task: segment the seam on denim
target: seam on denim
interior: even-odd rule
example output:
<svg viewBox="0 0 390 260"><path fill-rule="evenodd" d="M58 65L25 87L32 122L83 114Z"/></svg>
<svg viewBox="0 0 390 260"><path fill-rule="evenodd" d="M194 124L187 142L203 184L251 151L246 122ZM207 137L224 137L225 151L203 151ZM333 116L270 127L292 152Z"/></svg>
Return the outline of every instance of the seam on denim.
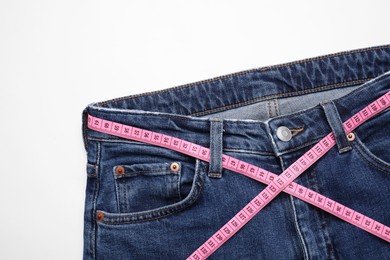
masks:
<svg viewBox="0 0 390 260"><path fill-rule="evenodd" d="M102 221L102 223L114 225L129 224L143 222L155 220L160 218L167 217L185 209L192 205L196 201L198 197L201 193L203 187L203 183L199 189L199 192L197 193L195 198L190 201L189 201L188 205L185 206L177 209L173 209L170 213L165 213L167 214L162 213L163 215L158 216L151 218L141 219L143 220L126 221L120 222L122 221L114 221L112 222ZM107 216L105 217L112 218L118 218L116 217Z"/></svg>
<svg viewBox="0 0 390 260"><path fill-rule="evenodd" d="M148 213L150 214L161 213L162 215L151 218L147 218L139 220L129 221L118 221L108 222L103 220L102 223L104 223L108 225L111 224L128 224L142 222L150 221L161 218L169 216L185 209L193 204L201 193L204 184L204 180L203 180L198 193L192 198L188 202L186 206L169 209L172 212L166 213L162 212L164 211L157 211ZM122 217L114 216L107 216L105 217L113 219L117 218L121 218ZM137 217L136 215L133 217ZM141 216L143 215L138 215Z"/></svg>
<svg viewBox="0 0 390 260"><path fill-rule="evenodd" d="M300 111L290 114L283 116L282 116L279 118L288 119L294 117L296 117L298 115L305 114L305 113L310 111L319 110L321 109L320 105L317 105L315 106L305 110Z"/></svg>
<svg viewBox="0 0 390 260"><path fill-rule="evenodd" d="M126 173L122 176L128 176L135 175L139 173L145 173L160 172L170 173L174 174L176 173L170 170L164 169L160 169L162 170L153 170L137 171L131 171L128 173ZM118 178L122 178L124 177L120 177Z"/></svg>
<svg viewBox="0 0 390 260"><path fill-rule="evenodd" d="M297 150L298 150L307 146L311 145L315 143L317 143L321 140L322 140L323 137L321 137L316 139L315 139L311 141L307 142L293 148L286 150L284 150L280 151L280 155L290 152Z"/></svg>
<svg viewBox="0 0 390 260"><path fill-rule="evenodd" d="M294 199L292 195L288 194L290 198L290 207L291 205L292 212L294 219L293 224L295 229L298 234L299 239L298 239L300 243L299 243L304 255L304 259L309 259L307 248L305 241L302 234L299 226L297 217L294 203ZM278 156L279 159L281 163L282 171L286 170L285 169L283 158L280 156Z"/></svg>
<svg viewBox="0 0 390 260"><path fill-rule="evenodd" d="M132 171L128 173L127 173L123 176L129 176L134 175L140 173L145 173L160 172L176 174L177 173L170 171L172 170L163 169L161 170L153 170L137 171Z"/></svg>
<svg viewBox="0 0 390 260"><path fill-rule="evenodd" d="M162 118L173 118L182 120L187 121L194 121L207 122L208 118L197 118L199 117L186 118L189 116L185 114L177 114L177 115L170 113L154 111L152 111L157 113L159 114L149 113L139 113L143 116L150 116ZM112 114L125 115L129 114L138 115L137 113L132 113L131 111L127 110L120 110L122 111L116 110L105 110L99 109L97 113L102 113L112 115ZM259 123L257 122L247 122L250 123ZM101 107L96 107L99 108L100 108ZM140 110L143 111L145 110Z"/></svg>
<svg viewBox="0 0 390 260"><path fill-rule="evenodd" d="M307 94L315 92L318 90L328 90L335 89L341 86L347 86L353 84L359 84L371 79L373 79L370 77L367 78L342 82L325 85L313 88L302 90L287 92L268 95L266 96L258 97L227 105L219 107L195 112L190 114L185 114L188 116L197 116L220 111L233 108L235 107L239 107L243 105L247 105L261 101L270 100L268 99L277 98L284 97L284 98L303 94Z"/></svg>
<svg viewBox="0 0 390 260"><path fill-rule="evenodd" d="M175 116L174 114L162 112L156 112L159 114L149 113L139 113L143 116L148 116L162 118L174 118L186 121L198 121L201 123L207 123L210 119L211 118L190 117L192 116L184 115L179 115ZM223 118L224 122L226 122L230 124L249 124L247 125L256 124L265 124L264 121L259 120L247 119L239 120L241 119ZM131 113L131 111L127 110L120 110L122 111L114 110L99 110L98 113L101 113L111 115L115 114L116 115L130 115L128 114L136 115L140 115L135 113Z"/></svg>
<svg viewBox="0 0 390 260"><path fill-rule="evenodd" d="M223 151L226 152L244 153L258 154L261 155L275 155L275 153L273 152L266 152L258 150L250 150L238 148L224 148Z"/></svg>
<svg viewBox="0 0 390 260"><path fill-rule="evenodd" d="M390 78L390 70L375 77L367 78L365 79L369 80L365 82L361 85L351 91L347 94L349 96L356 95L354 94L359 95L358 91L360 91L360 89L364 87L368 87L378 82L379 81L385 80L388 78ZM332 100L336 103L344 97L342 96Z"/></svg>
<svg viewBox="0 0 390 260"><path fill-rule="evenodd" d="M294 96L298 93L299 94L304 94L311 93L320 88L329 87L325 89L328 90L335 89L334 85L335 86L347 86L353 84L365 83L348 93L348 95L352 95L359 91L363 86L367 87L385 78L390 77L390 73L385 73L385 75L374 78L370 77L351 81L341 82L310 89L311 90L303 90L278 94L274 94L267 96L256 98L241 102L231 105L223 106L219 108L208 109L201 111L181 116L191 116L195 115L199 113L199 115L210 113L214 110L217 112L223 110L228 107L233 107L241 103L251 104L257 101L261 101L269 99L274 96L278 96L287 97ZM146 114L152 116L164 117L180 119L190 121L199 120L203 122L205 121L205 119L196 117L190 118L186 118L167 113L165 114ZM121 114L129 114L129 111L124 110L122 111L112 111L99 110L99 112L104 113L110 114L114 113ZM240 124L250 124L262 122L263 121L250 122L240 121ZM315 108L313 107L293 114L300 114ZM335 103L336 102L344 97L339 97L341 98L334 99ZM230 122L229 118L224 120ZM288 95L289 93L293 93L293 95Z"/></svg>
<svg viewBox="0 0 390 260"><path fill-rule="evenodd" d="M267 120L266 127L266 133L268 134L270 141L271 139L272 149L274 150L274 154L278 156L279 154L278 146L277 145L272 135L268 121Z"/></svg>
<svg viewBox="0 0 390 260"><path fill-rule="evenodd" d="M268 101L269 103L271 113L272 117L276 117L277 115L276 109L275 106L275 99L272 99Z"/></svg>
<svg viewBox="0 0 390 260"><path fill-rule="evenodd" d="M120 212L121 212L120 203L119 191L118 182L116 178L116 176L114 168L113 167L112 173L114 178L115 190L116 199L117 205L117 211Z"/></svg>
<svg viewBox="0 0 390 260"><path fill-rule="evenodd" d="M281 116L280 118L284 118L285 119L293 117L313 110L317 110L322 109L320 104L317 105L313 107L296 112L285 116ZM369 82L364 84L365 86L369 86L377 82L378 81L385 79L389 77L390 79L390 73L387 74L381 77L375 79ZM356 89L355 89L347 94L349 96L357 93L354 92L360 91L359 90L363 85ZM341 97L339 98L331 100L335 103L339 100L343 98L344 97ZM385 110L380 112L378 115L385 112L387 109Z"/></svg>
<svg viewBox="0 0 390 260"><path fill-rule="evenodd" d="M169 205L162 208L151 210L147 210L147 212L133 213L128 213L124 212L123 214L132 215L130 216L110 216L106 215L105 218L109 218L113 219L118 218L128 218L137 217L159 213L165 214L164 212L174 211L181 208L184 203L183 204L172 207ZM192 197L188 200L191 201L192 201L193 197ZM186 204L189 202L187 201L185 204Z"/></svg>
<svg viewBox="0 0 390 260"><path fill-rule="evenodd" d="M278 115L279 117L279 113L278 100L277 99L273 99L274 105L274 109L276 118Z"/></svg>
<svg viewBox="0 0 390 260"><path fill-rule="evenodd" d="M125 212L127 211L127 207L126 194L127 196L125 189L125 180L123 179L116 181L118 185L119 189L119 197L118 201L119 205L119 211L117 212Z"/></svg>
<svg viewBox="0 0 390 260"><path fill-rule="evenodd" d="M126 212L127 208L125 197L124 185L125 187L124 179L120 179L122 180L118 180L119 194L119 201L118 199L119 207L119 211L117 212L123 213L121 212Z"/></svg>
<svg viewBox="0 0 390 260"><path fill-rule="evenodd" d="M359 149L355 149L355 150L358 154L360 157L361 158L370 166L383 173L389 175L390 173L390 172L384 170L380 168L376 165L367 160L363 154L362 155L360 151L357 150Z"/></svg>
<svg viewBox="0 0 390 260"><path fill-rule="evenodd" d="M182 165L180 165L180 168L177 175L178 176L177 181L177 188L179 200L179 201L183 200L181 198L181 177Z"/></svg>
<svg viewBox="0 0 390 260"><path fill-rule="evenodd" d="M93 226L94 231L91 239L93 248L92 250L93 254L93 258L96 259L97 241L97 229L96 214L97 198L99 194L100 184L100 170L101 150L101 146L100 142L97 142L97 156L96 160L97 170L97 176L95 189L94 196L92 214L91 222L91 227Z"/></svg>
<svg viewBox="0 0 390 260"><path fill-rule="evenodd" d="M258 111L258 114L262 114L261 113L263 109L261 105L258 105L257 107ZM267 104L265 102L265 110L264 108L265 112L267 108Z"/></svg>
<svg viewBox="0 0 390 260"><path fill-rule="evenodd" d="M271 115L270 104L270 100L267 100L268 115L268 119L269 118L273 117Z"/></svg>
<svg viewBox="0 0 390 260"><path fill-rule="evenodd" d="M186 201L174 207L170 207L149 211L146 213L142 213L136 214L128 213L132 216L112 216L106 215L105 218L112 219L128 218L137 217L154 214L162 214L162 215L150 218L146 217L145 219L130 221L101 221L101 223L110 224L129 224L133 223L149 221L171 215L175 213L183 210L192 205L197 199L200 195L204 185L205 179L205 175L207 175L207 164L203 163L200 159L197 159L197 163L198 169L195 170L198 172L198 182L194 177L194 189L196 189L196 186L200 186L198 192L189 197L188 201Z"/></svg>
<svg viewBox="0 0 390 260"><path fill-rule="evenodd" d="M129 221L114 221L110 222L106 221L102 221L99 223L102 223L106 225L120 225L133 224L143 222L147 222L162 218L164 218L172 215L180 211L185 209L187 206L182 209L178 210L168 213L158 216L152 218L148 218L139 220ZM105 216L106 218L109 216ZM189 206L193 205L191 204L192 205L187 205ZM116 217L111 217L114 218Z"/></svg>
<svg viewBox="0 0 390 260"><path fill-rule="evenodd" d="M304 259L310 259L309 257L306 243L302 234L299 226L298 219L296 211L296 208L294 203L294 199L292 195L289 195L291 203L293 210L294 224L296 231L298 234L299 239L302 250L303 248L304 255Z"/></svg>
<svg viewBox="0 0 390 260"><path fill-rule="evenodd" d="M166 172L168 173L172 171L166 169L163 169L159 170L152 170L136 171L132 171L127 174L124 175L130 175L138 173L142 173L155 172Z"/></svg>
<svg viewBox="0 0 390 260"><path fill-rule="evenodd" d="M373 79L367 82L366 82L358 87L347 94L336 99L332 99L333 102L335 103L340 100L344 97L347 96L351 96L357 93L362 87L366 87L370 86L375 83L384 79L389 78L390 78L390 73L386 73L386 74L377 78L366 78L358 81L365 81L371 79ZM310 111L315 110L322 109L320 104L317 104L316 106L301 110L291 114L284 116L280 116L280 118L289 118L293 117L297 115L303 114ZM357 82L353 83L354 84Z"/></svg>
<svg viewBox="0 0 390 260"><path fill-rule="evenodd" d="M334 256L334 247L332 241L332 240L328 231L327 217L325 214L325 211L321 210L322 220L321 225L321 229L324 234L324 237L325 247L327 251L328 257L328 259L336 259L332 256Z"/></svg>
<svg viewBox="0 0 390 260"><path fill-rule="evenodd" d="M380 45L382 46L378 46L365 48L353 50L339 52L331 54L322 55L317 57L310 58L297 61L290 62L282 64L270 66L269 68L275 68L286 67L291 65L302 64L314 61L323 60L330 58L344 56L352 54L365 52L368 51L382 50L390 48L390 45Z"/></svg>
<svg viewBox="0 0 390 260"><path fill-rule="evenodd" d="M223 79L228 78L232 78L254 72L258 72L271 71L275 69L286 67L290 67L294 65L303 64L315 61L320 61L335 57L345 56L357 53L361 53L369 51L384 50L390 48L390 45L383 45L381 46L371 47L353 50L345 51L329 54L319 56L300 60L291 62L274 65L250 69L228 74L194 82L181 85L162 90L144 93L117 98L105 101L99 102L96 104L102 106L108 104L122 101L139 97L147 96L169 92L178 90L186 88L197 85L202 85L208 83L214 82Z"/></svg>
<svg viewBox="0 0 390 260"><path fill-rule="evenodd" d="M327 224L326 220L327 212L318 208L314 207L313 208L313 209L316 215L317 214L318 218L316 218L316 226L320 225L319 226L320 230L318 232L323 231L325 232L321 233L321 238L325 244L326 249L333 254L334 252L334 247L331 238L327 229L322 227L323 224ZM315 165L310 166L311 170L307 173L312 175L307 178L310 189L321 194L324 194L323 190L320 187L316 178L315 169ZM312 207L314 205L308 204L307 203L308 207ZM326 258L329 259L336 259L334 258ZM328 246L329 243L329 248Z"/></svg>
<svg viewBox="0 0 390 260"><path fill-rule="evenodd" d="M352 149L350 146L346 146L348 147L341 148L340 151L345 152L343 151L348 151Z"/></svg>
<svg viewBox="0 0 390 260"><path fill-rule="evenodd" d="M99 108L98 113L101 113L111 115L115 114L116 115L128 115L130 114L134 115L151 116L161 118L172 118L179 119L185 121L192 121L190 122L198 121L201 123L205 123L211 119L209 118L191 117L188 115L183 115L185 114L179 115L180 114L175 115L171 113L161 112L155 112L159 114L149 113L132 113L131 111L127 110L100 110ZM225 118L224 121L230 124L245 124L249 125L256 124L264 124L264 121L249 119L243 119L241 120L237 119Z"/></svg>
<svg viewBox="0 0 390 260"><path fill-rule="evenodd" d="M377 163L382 166L386 168L389 168L390 170L390 162L389 165L384 162L383 162L379 160L377 159L379 158L375 158L375 155L371 154L371 150L370 152L367 151L369 151L368 147L365 147L359 138L360 137L357 137L358 139L356 143L357 144L359 145L362 151L363 152Z"/></svg>
<svg viewBox="0 0 390 260"><path fill-rule="evenodd" d="M307 177L308 187L309 188L315 192L319 193L320 194L325 194L319 185L316 172L315 165L315 164L311 166L310 165L310 169L305 176ZM324 217L325 211L322 210L310 204L307 204L308 207L311 207L314 212L313 214L317 214L316 219L315 217L316 222L315 223L316 227L319 227L318 233L322 230L321 225L322 223L320 219ZM321 234L320 238L324 240L325 244L326 242L325 237Z"/></svg>
<svg viewBox="0 0 390 260"><path fill-rule="evenodd" d="M129 207L127 199L127 194L126 183L125 179L123 179L121 180L123 185L122 186L123 192L124 190L124 195L123 200L125 208L124 211L127 212Z"/></svg>
<svg viewBox="0 0 390 260"><path fill-rule="evenodd" d="M379 168L382 167L389 168L389 166L381 164L379 164L379 163L381 162L374 161L377 163L380 165L376 165L368 160L366 157L367 156L374 160L376 159L374 158L368 154L366 152L363 146L362 148L359 143L358 145L358 149L355 149L355 150L362 159L368 164L372 167L376 168L375 169L380 171L388 175L390 174L390 171L388 171L385 169ZM364 152L365 155L361 154Z"/></svg>
<svg viewBox="0 0 390 260"><path fill-rule="evenodd" d="M316 92L318 92L315 90L324 88L326 90L330 90L335 89L339 86L347 86L359 84L363 83L362 85L348 93L347 96L352 95L359 91L362 87L366 87L370 86L378 81L385 79L390 76L389 72L385 74L376 78L369 77L361 79L331 84L318 87L307 90L303 90L283 93L270 95L258 98L251 99L243 102L247 103L243 105L254 103L257 101L261 101L269 99L273 97L288 97L295 96L299 93L298 95L302 94L306 94ZM210 109L190 114L187 114L191 116L200 113L200 115L209 113L209 111L213 112L214 109ZM231 106L233 107L242 102L220 107L215 109L216 111L222 110L226 110L222 108ZM300 114L315 108L315 107L307 109L292 114L292 115L296 114ZM336 102L344 97L344 96L332 100ZM292 95L288 94L292 93Z"/></svg>

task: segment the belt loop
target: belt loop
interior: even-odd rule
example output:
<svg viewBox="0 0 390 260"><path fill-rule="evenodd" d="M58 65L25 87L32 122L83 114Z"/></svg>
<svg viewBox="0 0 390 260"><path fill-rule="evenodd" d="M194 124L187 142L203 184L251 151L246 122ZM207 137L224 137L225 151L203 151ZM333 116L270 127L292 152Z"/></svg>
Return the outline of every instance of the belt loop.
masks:
<svg viewBox="0 0 390 260"><path fill-rule="evenodd" d="M223 120L218 118L210 118L210 152L209 171L208 176L210 177L217 178L221 178L222 176L222 155L223 145L222 141L223 137Z"/></svg>
<svg viewBox="0 0 390 260"><path fill-rule="evenodd" d="M325 115L334 135L337 146L340 154L348 151L352 149L347 137L345 130L338 112L336 107L333 101L332 100L328 101L324 101L319 104L323 107L325 114Z"/></svg>

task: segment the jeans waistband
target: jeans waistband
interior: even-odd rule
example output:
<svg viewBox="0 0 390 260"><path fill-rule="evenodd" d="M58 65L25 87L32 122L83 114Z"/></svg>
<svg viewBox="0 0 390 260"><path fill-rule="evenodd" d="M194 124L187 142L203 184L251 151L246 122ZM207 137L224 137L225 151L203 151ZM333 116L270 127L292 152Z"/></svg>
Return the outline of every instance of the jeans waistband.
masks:
<svg viewBox="0 0 390 260"><path fill-rule="evenodd" d="M238 119L225 114L223 120L223 148L245 150L252 152L278 155L304 147L316 142L332 131L322 107L319 103L297 110L292 113L271 113L273 103L275 107L279 104L275 100L290 100L282 104L287 107L304 101L303 97L332 90L341 92L351 87L356 87L337 98L327 97L333 101L340 117L343 122L373 101L390 90L390 45L341 52L272 66L252 69L157 91L128 96L90 104L83 111L83 128L85 147L89 139L110 139L115 140L119 138L87 129L86 117L88 113L93 116L177 137L208 147L210 143L210 120L233 109L248 107L262 103L264 109L268 109L268 119L251 119L253 112ZM288 141L277 139L277 129L281 126L285 126L293 131L293 137Z"/></svg>

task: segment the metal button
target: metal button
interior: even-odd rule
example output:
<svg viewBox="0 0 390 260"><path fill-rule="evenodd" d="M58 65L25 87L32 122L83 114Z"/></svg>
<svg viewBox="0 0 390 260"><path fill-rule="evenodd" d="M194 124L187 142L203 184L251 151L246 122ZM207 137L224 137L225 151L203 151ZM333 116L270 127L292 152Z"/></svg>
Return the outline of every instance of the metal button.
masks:
<svg viewBox="0 0 390 260"><path fill-rule="evenodd" d="M276 134L278 138L282 141L287 141L291 140L292 136L292 134L290 130L289 128L288 130L288 128L284 126L281 126L277 128Z"/></svg>
<svg viewBox="0 0 390 260"><path fill-rule="evenodd" d="M125 174L125 170L123 166L117 166L115 170L115 174L118 176L123 176Z"/></svg>
<svg viewBox="0 0 390 260"><path fill-rule="evenodd" d="M102 221L104 218L104 213L102 212L97 212L96 214L96 218L98 221Z"/></svg>
<svg viewBox="0 0 390 260"><path fill-rule="evenodd" d="M178 163L174 162L172 163L171 163L170 167L171 171L176 172L180 169L180 165Z"/></svg>
<svg viewBox="0 0 390 260"><path fill-rule="evenodd" d="M351 134L350 132L347 136L347 138L349 141L353 141L355 138L355 134L351 132Z"/></svg>

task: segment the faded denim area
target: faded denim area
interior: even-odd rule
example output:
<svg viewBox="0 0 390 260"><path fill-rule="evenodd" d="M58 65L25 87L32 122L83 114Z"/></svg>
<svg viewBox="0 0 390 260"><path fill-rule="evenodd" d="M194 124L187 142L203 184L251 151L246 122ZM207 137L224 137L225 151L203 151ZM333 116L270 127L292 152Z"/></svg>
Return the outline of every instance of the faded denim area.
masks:
<svg viewBox="0 0 390 260"><path fill-rule="evenodd" d="M229 220L266 186L240 174L221 168L220 153L232 156L272 172L279 174L330 132L334 132L338 142L329 152L299 177L295 181L386 225L390 225L390 115L389 108L354 130L355 140L348 142L340 124L390 90L390 45L338 53L279 65L253 69L159 91L90 104L83 113L83 133L88 156L84 236L84 259L185 259ZM390 255L390 244L332 215L283 192L208 259L388 259ZM169 149L119 138L87 129L86 114L168 135L211 148L213 160L209 163ZM283 125L291 134L284 140L276 132Z"/></svg>

